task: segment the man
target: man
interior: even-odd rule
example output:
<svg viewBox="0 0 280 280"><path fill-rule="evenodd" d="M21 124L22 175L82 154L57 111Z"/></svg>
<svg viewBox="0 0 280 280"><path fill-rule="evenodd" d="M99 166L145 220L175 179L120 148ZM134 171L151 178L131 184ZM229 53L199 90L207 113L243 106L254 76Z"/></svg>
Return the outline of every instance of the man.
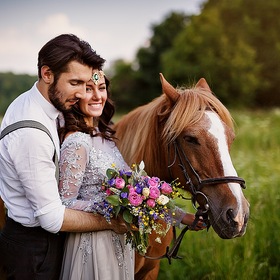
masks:
<svg viewBox="0 0 280 280"><path fill-rule="evenodd" d="M62 259L64 239L64 232L83 232L110 229L122 234L127 230L125 224L116 220L112 220L112 224L107 223L103 217L86 212L67 209L62 205L58 192L57 180L55 176L56 168L53 158L55 150L59 156L59 142L56 124L56 120L60 112L70 109L79 99L84 97L86 92L86 83L92 78L92 69L101 69L105 61L94 51L88 43L71 34L62 34L49 41L43 46L38 55L38 80L29 91L22 94L12 102L6 112L1 125L2 130L9 125L21 120L35 120L44 125L49 131L53 140L43 131L33 128L22 128L11 132L0 141L0 196L3 200L7 209L7 216L6 223L0 235L0 269L4 269L7 275L7 279L36 279L57 280L59 276Z"/></svg>
<svg viewBox="0 0 280 280"><path fill-rule="evenodd" d="M0 196L0 231L1 231L5 223L5 208L3 200L2 200Z"/></svg>

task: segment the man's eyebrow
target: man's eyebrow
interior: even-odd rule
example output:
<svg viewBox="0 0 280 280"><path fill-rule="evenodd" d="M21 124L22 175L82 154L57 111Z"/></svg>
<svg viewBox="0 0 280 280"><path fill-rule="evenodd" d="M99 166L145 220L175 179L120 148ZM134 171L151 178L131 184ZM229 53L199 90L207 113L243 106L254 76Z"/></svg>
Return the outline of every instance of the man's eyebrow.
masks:
<svg viewBox="0 0 280 280"><path fill-rule="evenodd" d="M80 79L76 79L75 78L68 80L71 82L75 82L80 84L85 83L87 82L85 81Z"/></svg>

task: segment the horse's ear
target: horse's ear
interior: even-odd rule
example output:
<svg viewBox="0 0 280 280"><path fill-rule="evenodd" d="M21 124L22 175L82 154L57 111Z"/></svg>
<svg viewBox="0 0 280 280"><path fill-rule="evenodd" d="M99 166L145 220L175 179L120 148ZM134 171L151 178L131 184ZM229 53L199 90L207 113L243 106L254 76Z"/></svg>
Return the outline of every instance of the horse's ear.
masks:
<svg viewBox="0 0 280 280"><path fill-rule="evenodd" d="M162 91L169 99L172 103L175 103L179 97L179 94L173 86L168 82L167 82L162 73L160 73L160 78L162 86Z"/></svg>
<svg viewBox="0 0 280 280"><path fill-rule="evenodd" d="M204 89L210 92L212 92L208 84L204 78L201 78L197 83L195 86L196 88L199 87Z"/></svg>

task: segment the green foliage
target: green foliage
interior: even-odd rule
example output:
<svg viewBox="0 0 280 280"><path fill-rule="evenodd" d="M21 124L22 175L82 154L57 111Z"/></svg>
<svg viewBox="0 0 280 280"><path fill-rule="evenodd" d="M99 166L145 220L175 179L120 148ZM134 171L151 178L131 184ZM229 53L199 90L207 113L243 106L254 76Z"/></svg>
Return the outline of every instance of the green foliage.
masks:
<svg viewBox="0 0 280 280"><path fill-rule="evenodd" d="M167 50L171 48L175 37L184 29L190 18L184 14L178 13L172 13L166 17L163 22L152 27L152 32L153 34L147 47L142 47L138 50L135 61L134 63L130 64L120 60L115 63L115 74L112 78L112 92L117 105L117 109L121 111L127 111L140 105L145 104L161 94L161 86L159 77L159 73L162 72L161 55Z"/></svg>
<svg viewBox="0 0 280 280"><path fill-rule="evenodd" d="M280 96L278 84L280 77L280 39L279 35L280 25L280 2L276 0L243 0L209 0L204 3L201 13L195 16L171 13L160 24L152 26L152 35L148 45L139 49L134 63L124 64L126 71L121 73L125 76L118 75L117 84L123 79L122 87L114 89L113 93L120 110L127 110L146 103L161 94L161 89L159 77L161 71L173 85L189 85L197 82L199 78L205 77L211 88L225 105L233 107L269 107L280 106Z"/></svg>
<svg viewBox="0 0 280 280"><path fill-rule="evenodd" d="M217 96L227 105L233 104L232 96L234 96L234 106L240 105L247 106L251 103L257 88L261 85L261 81L258 79L258 75L260 67L256 61L256 50L240 36L236 36L232 37L227 27L223 21L223 12L222 7L218 6L206 10L198 16L193 18L192 22L180 35L175 38L174 47L163 55L163 71L169 80L176 81L179 85L191 79L196 80L204 76ZM173 65L172 69L169 65Z"/></svg>
<svg viewBox="0 0 280 280"><path fill-rule="evenodd" d="M37 77L32 76L28 75L16 75L12 73L0 73L0 115L3 115L5 112L10 103L20 94L31 88L35 81L36 81Z"/></svg>
<svg viewBox="0 0 280 280"><path fill-rule="evenodd" d="M174 260L170 266L166 260L162 260L160 274L158 279L180 280L195 279L202 279L213 280L220 279L231 280L235 279L239 280L250 279L258 280L269 279L279 279L280 271L280 242L279 238L280 226L280 210L279 206L280 200L279 186L280 178L280 110L251 112L245 111L234 111L233 115L236 122L236 138L231 151L233 161L239 175L245 179L247 188L244 193L250 204L250 217L247 231L243 237L229 240L220 239L211 227L209 232L186 232L179 254L184 258L180 260ZM184 202L188 211L193 212L192 208L188 203Z"/></svg>

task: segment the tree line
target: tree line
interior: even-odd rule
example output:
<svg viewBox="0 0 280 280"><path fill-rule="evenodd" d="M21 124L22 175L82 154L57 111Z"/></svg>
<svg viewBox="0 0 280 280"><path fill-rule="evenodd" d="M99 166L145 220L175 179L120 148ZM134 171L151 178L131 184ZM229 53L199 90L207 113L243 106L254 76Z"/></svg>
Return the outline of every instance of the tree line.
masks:
<svg viewBox="0 0 280 280"><path fill-rule="evenodd" d="M118 110L125 112L148 102L161 94L161 87L158 73L162 72L169 82L175 86L186 86L194 84L199 78L204 77L213 91L226 106L234 107L269 108L280 105L280 97L278 83L280 79L280 16L280 2L276 0L208 0L203 3L200 14L194 15L171 12L158 24L154 24L151 28L152 32L148 46L138 48L134 60L128 62L121 59L115 61L110 69L106 70L111 81L111 91ZM4 112L8 104L19 94L31 86L37 78L26 75L15 75L11 73L1 73L0 78L0 115Z"/></svg>

